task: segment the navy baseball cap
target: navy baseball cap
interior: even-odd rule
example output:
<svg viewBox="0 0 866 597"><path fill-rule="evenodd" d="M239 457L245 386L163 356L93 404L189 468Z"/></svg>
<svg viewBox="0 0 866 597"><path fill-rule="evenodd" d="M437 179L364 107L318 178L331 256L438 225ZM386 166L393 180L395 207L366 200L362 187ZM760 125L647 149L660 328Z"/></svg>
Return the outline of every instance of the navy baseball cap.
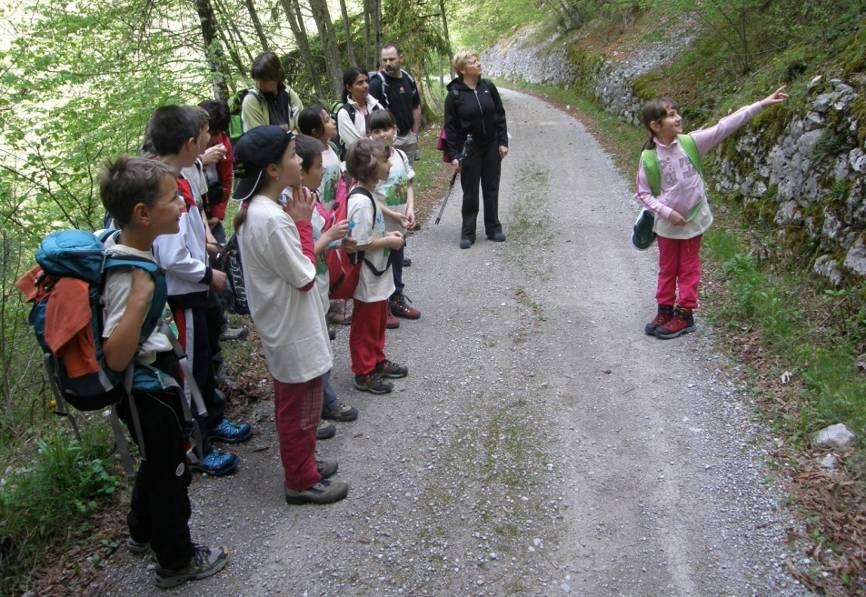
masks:
<svg viewBox="0 0 866 597"><path fill-rule="evenodd" d="M259 188L263 171L267 165L279 162L289 144L294 137L293 133L278 126L260 126L247 131L241 138L234 147L234 158L243 168L244 176L239 179L235 188L233 198L243 201L250 198Z"/></svg>

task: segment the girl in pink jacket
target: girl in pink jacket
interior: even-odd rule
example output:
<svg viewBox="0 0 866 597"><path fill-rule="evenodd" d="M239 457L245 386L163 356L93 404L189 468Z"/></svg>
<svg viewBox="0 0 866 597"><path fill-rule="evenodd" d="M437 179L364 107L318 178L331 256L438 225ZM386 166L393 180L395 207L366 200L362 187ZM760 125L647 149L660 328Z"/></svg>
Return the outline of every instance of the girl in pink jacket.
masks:
<svg viewBox="0 0 866 597"><path fill-rule="evenodd" d="M714 220L708 203L704 181L688 154L690 145L701 156L718 146L721 142L765 108L785 101L788 97L783 86L766 98L744 107L720 120L716 125L682 136L682 121L676 102L666 97L647 102L642 111L642 121L651 135L643 149L655 151L660 177L658 188L653 193L652 172L649 177L642 159L636 181L638 201L655 214L654 231L657 235L659 251L659 272L656 299L658 306L657 316L645 327L646 333L662 339L674 338L695 330L693 311L697 307L698 291L701 273L700 248L702 236Z"/></svg>

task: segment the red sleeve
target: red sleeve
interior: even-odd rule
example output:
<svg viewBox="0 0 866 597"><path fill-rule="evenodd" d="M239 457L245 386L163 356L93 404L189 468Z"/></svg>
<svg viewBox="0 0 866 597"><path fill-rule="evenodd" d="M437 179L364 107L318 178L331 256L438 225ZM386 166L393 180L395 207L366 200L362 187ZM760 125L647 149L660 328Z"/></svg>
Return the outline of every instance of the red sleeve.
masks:
<svg viewBox="0 0 866 597"><path fill-rule="evenodd" d="M179 194L183 199L188 212L191 209L197 209L197 205L189 183L186 179L178 178L177 182Z"/></svg>
<svg viewBox="0 0 866 597"><path fill-rule="evenodd" d="M210 208L210 215L217 218L221 221L224 219L227 206L233 190L233 165L234 161L233 150L229 137L225 133L221 133L218 137L218 143L222 143L226 148L227 152L225 158L216 164L217 172L222 189L222 200L218 203L212 204Z"/></svg>
<svg viewBox="0 0 866 597"><path fill-rule="evenodd" d="M302 250L305 255L315 267L317 260L315 253L315 244L313 238L313 232L311 224L307 219L295 222L300 238ZM315 276L312 281L300 289L305 292L311 290L315 284Z"/></svg>

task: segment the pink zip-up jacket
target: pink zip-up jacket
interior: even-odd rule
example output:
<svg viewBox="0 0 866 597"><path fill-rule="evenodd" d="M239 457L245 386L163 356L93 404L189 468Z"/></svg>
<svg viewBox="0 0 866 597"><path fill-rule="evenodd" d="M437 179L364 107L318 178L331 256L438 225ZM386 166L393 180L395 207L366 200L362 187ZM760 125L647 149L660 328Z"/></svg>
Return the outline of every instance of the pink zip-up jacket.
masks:
<svg viewBox="0 0 866 597"><path fill-rule="evenodd" d="M680 146L676 138L667 146L654 138L661 176L661 193L659 197L653 196L641 162L636 179L636 197L639 202L658 216L655 221L654 230L661 237L676 239L690 239L702 234L713 224L713 217L707 198L704 181ZM689 133L694 141L701 156L705 155L761 111L763 107L760 101L744 107L723 118L714 126ZM695 205L698 201L702 204L696 216L684 226L675 226L669 220L672 210L668 205Z"/></svg>

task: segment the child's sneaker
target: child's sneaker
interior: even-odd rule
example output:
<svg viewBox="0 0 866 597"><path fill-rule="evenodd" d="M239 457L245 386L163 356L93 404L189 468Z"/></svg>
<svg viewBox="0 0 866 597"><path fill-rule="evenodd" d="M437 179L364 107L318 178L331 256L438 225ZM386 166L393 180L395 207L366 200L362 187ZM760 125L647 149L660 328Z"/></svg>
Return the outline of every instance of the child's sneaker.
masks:
<svg viewBox="0 0 866 597"><path fill-rule="evenodd" d="M197 463L191 465L192 470L219 477L233 474L237 470L240 460L236 455L218 449L214 449Z"/></svg>
<svg viewBox="0 0 866 597"><path fill-rule="evenodd" d="M356 420L358 415L358 410L351 406L343 403L339 401L335 401L334 407L330 409L326 407L323 407L322 418L325 419L341 422L350 422Z"/></svg>
<svg viewBox="0 0 866 597"><path fill-rule="evenodd" d="M132 554L137 555L143 555L149 551L150 547L150 542L144 541L138 541L131 536L129 536L127 540L127 545L128 549Z"/></svg>
<svg viewBox="0 0 866 597"><path fill-rule="evenodd" d="M218 425L209 431L208 436L210 440L234 444L245 442L251 438L251 426L246 423L235 423L225 418L223 418Z"/></svg>
<svg viewBox="0 0 866 597"><path fill-rule="evenodd" d="M648 335L654 336L658 328L668 323L674 317L674 307L670 305L658 305L658 311L656 317L649 323L645 327L645 333Z"/></svg>
<svg viewBox="0 0 866 597"><path fill-rule="evenodd" d="M316 460L317 469L322 479L327 479L331 477L338 472L338 463L335 461L330 461L320 460Z"/></svg>
<svg viewBox="0 0 866 597"><path fill-rule="evenodd" d="M356 375L353 379L353 385L355 389L375 394L385 394L390 393L393 389L392 383L386 381L378 374L374 371L369 374L363 375Z"/></svg>
<svg viewBox="0 0 866 597"><path fill-rule="evenodd" d="M189 563L181 569L175 571L158 567L155 576L156 586L162 589L172 588L191 580L198 580L206 578L215 574L224 568L228 559L228 551L223 547L211 548L194 544L194 553Z"/></svg>
<svg viewBox="0 0 866 597"><path fill-rule="evenodd" d="M287 504L294 505L311 503L316 504L329 504L343 499L347 496L349 487L347 483L342 481L327 479L322 479L320 482L305 490L297 490L285 489L285 500Z"/></svg>
<svg viewBox="0 0 866 597"><path fill-rule="evenodd" d="M336 435L337 429L334 424L329 422L324 419L321 419L319 424L317 430L316 436L317 440L324 440L332 438Z"/></svg>
<svg viewBox="0 0 866 597"><path fill-rule="evenodd" d="M691 310L682 308L677 308L669 322L657 328L655 334L658 339L670 339L675 338L683 334L694 331L696 328Z"/></svg>
<svg viewBox="0 0 866 597"><path fill-rule="evenodd" d="M397 364L388 360L386 360L376 365L375 373L377 373L382 377L394 379L403 378L408 375L408 367Z"/></svg>
<svg viewBox="0 0 866 597"><path fill-rule="evenodd" d="M419 310L409 305L412 301L402 294L396 294L389 299L389 309L394 316L414 320L420 318L421 314Z"/></svg>

